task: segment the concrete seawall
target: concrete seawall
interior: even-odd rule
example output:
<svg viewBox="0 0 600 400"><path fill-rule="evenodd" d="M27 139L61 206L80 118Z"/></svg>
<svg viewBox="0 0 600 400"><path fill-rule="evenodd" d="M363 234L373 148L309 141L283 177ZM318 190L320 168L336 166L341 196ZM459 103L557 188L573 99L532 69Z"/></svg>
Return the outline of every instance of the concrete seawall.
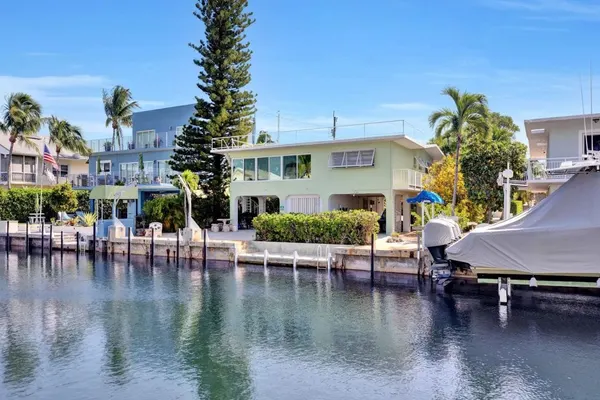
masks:
<svg viewBox="0 0 600 400"><path fill-rule="evenodd" d="M294 263L294 252L297 252L296 263L297 267L327 268L329 254L331 269L370 271L370 248L363 246L335 245L300 243L279 243L275 242L208 240L206 260L235 262L237 256L238 264L264 264L266 250L268 257L268 265L287 266L292 267ZM80 252L93 251L124 256L130 251L131 255L152 257L152 237L132 237L129 246L127 238L97 238L95 247L91 235L81 235L79 245ZM375 272L418 274L419 270L414 251L402 250L375 250L374 266ZM203 241L185 241L181 239L179 253L180 259L203 260L204 245ZM175 259L177 253L177 243L175 239L158 237L154 239L154 256ZM20 231L10 233L10 244L12 249L26 249L26 233ZM63 251L75 251L78 245L72 232L65 232ZM42 232L31 232L29 236L29 244L31 248L42 248ZM53 235L52 247L54 251L61 251L60 234L55 231ZM45 233L43 244L44 249L49 250L50 242L49 234ZM4 246L5 240L0 234L0 246Z"/></svg>

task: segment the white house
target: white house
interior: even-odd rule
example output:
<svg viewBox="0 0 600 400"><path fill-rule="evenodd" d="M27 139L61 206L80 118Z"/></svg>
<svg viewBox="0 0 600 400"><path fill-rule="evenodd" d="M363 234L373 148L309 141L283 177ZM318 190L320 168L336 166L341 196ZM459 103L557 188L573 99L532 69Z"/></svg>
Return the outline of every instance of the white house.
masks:
<svg viewBox="0 0 600 400"><path fill-rule="evenodd" d="M570 175L558 175L548 174L547 170L551 168L557 168L566 163L579 160L591 151L600 151L600 113L591 115L580 115L545 118L526 120L524 124L529 144L530 156L528 163L527 180L528 188L531 192L549 194L569 179Z"/></svg>

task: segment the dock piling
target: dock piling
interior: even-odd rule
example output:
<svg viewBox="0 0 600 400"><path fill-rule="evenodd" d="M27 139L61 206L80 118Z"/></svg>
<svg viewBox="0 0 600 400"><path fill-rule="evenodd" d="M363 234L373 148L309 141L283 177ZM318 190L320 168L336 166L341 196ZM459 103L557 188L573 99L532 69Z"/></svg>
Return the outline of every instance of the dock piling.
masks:
<svg viewBox="0 0 600 400"><path fill-rule="evenodd" d="M60 241L60 247L61 257L63 256L64 246L64 231L61 230Z"/></svg>
<svg viewBox="0 0 600 400"><path fill-rule="evenodd" d="M29 254L30 252L29 234L29 221L27 221L26 224L26 236L25 240L26 254Z"/></svg>
<svg viewBox="0 0 600 400"><path fill-rule="evenodd" d="M179 267L180 249L180 234L181 230L179 229L177 229L176 238L176 257L175 255L176 261L176 266Z"/></svg>
<svg viewBox="0 0 600 400"><path fill-rule="evenodd" d="M42 221L41 228L41 247L42 257L44 253L44 236L45 226L44 221Z"/></svg>
<svg viewBox="0 0 600 400"><path fill-rule="evenodd" d="M96 240L97 224L98 223L94 222L93 227L93 247L92 245L93 257L95 261L96 253Z"/></svg>
<svg viewBox="0 0 600 400"><path fill-rule="evenodd" d="M10 243L9 232L9 227L10 221L7 220L6 223L6 237L5 242L6 252L8 256Z"/></svg>
<svg viewBox="0 0 600 400"><path fill-rule="evenodd" d="M207 264L207 231L206 227L203 231L203 256L202 265L204 269L206 268Z"/></svg>
<svg viewBox="0 0 600 400"><path fill-rule="evenodd" d="M155 231L154 227L152 228L151 229L151 247L150 251L151 263L152 266L154 263L155 244Z"/></svg>
<svg viewBox="0 0 600 400"><path fill-rule="evenodd" d="M127 242L127 262L130 263L131 255L131 238L132 228L130 227L128 227Z"/></svg>
<svg viewBox="0 0 600 400"><path fill-rule="evenodd" d="M49 254L52 254L53 248L53 226L51 223L50 228L49 245Z"/></svg>
<svg viewBox="0 0 600 400"><path fill-rule="evenodd" d="M78 257L80 250L80 234L78 230L76 233L76 254Z"/></svg>
<svg viewBox="0 0 600 400"><path fill-rule="evenodd" d="M374 283L374 262L375 248L375 244L376 236L373 232L371 240L370 269L370 273L371 283Z"/></svg>

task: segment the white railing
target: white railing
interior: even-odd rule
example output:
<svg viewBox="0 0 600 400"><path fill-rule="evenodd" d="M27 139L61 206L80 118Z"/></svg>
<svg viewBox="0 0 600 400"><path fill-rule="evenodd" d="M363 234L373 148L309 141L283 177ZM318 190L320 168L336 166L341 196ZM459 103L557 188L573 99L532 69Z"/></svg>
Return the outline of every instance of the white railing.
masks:
<svg viewBox="0 0 600 400"><path fill-rule="evenodd" d="M422 190L424 178L426 174L422 172L410 169L394 169L393 172L393 188L397 190L403 189L416 190Z"/></svg>
<svg viewBox="0 0 600 400"><path fill-rule="evenodd" d="M104 173L86 175L86 186L90 187L102 185L127 185L131 184L140 185L171 185L172 181L171 177L172 173L169 169L157 168L152 168L132 173L127 173L122 176L118 174Z"/></svg>
<svg viewBox="0 0 600 400"><path fill-rule="evenodd" d="M116 141L114 148L112 144L112 138L88 140L88 145L92 151L92 153L103 152L113 152L133 150L154 149L166 148L165 149L176 147L175 140L177 133L176 131L168 131L164 132L151 132L139 133L134 136L123 136L120 146Z"/></svg>
<svg viewBox="0 0 600 400"><path fill-rule="evenodd" d="M403 120L393 120L391 121L383 121L359 124L343 125L337 125L335 129L331 126L326 127L291 130L276 132L268 132L266 135L258 133L239 136L234 136L212 139L212 149L217 150L222 150L282 144L298 144L311 142L326 141L338 139L349 139L399 135L406 134L416 136L425 136L422 132Z"/></svg>
<svg viewBox="0 0 600 400"><path fill-rule="evenodd" d="M527 169L527 179L530 181L559 180L563 180L567 179L572 175L566 174L567 175L548 174L546 170L559 168L562 166L569 166L573 162L583 161L583 158L579 157L566 157L562 158L554 158L532 159L528 160Z"/></svg>

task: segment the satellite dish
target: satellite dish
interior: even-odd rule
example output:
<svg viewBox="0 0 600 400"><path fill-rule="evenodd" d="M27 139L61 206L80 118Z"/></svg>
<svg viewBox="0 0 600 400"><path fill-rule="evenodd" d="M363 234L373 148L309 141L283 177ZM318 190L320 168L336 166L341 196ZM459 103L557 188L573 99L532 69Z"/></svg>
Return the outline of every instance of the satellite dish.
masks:
<svg viewBox="0 0 600 400"><path fill-rule="evenodd" d="M505 178L510 179L513 177L513 171L509 169L507 169L502 172L502 176Z"/></svg>

